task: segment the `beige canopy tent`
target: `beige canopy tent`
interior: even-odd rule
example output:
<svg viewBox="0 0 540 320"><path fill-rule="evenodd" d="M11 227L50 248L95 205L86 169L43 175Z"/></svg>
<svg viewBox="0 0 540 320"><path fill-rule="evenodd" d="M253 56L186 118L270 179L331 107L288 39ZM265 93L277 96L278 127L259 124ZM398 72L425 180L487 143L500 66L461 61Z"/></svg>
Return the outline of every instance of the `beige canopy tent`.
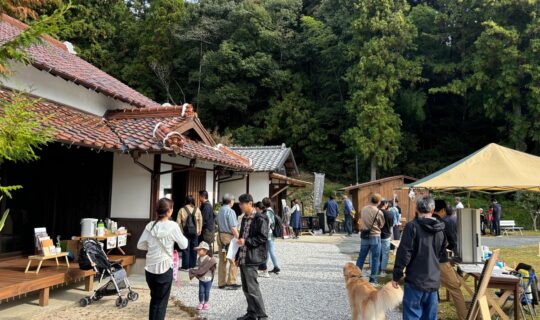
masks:
<svg viewBox="0 0 540 320"><path fill-rule="evenodd" d="M408 188L418 188L439 191L471 191L495 193L501 193L517 191L529 191L540 192L540 157L532 155L492 143L468 156L424 178L407 185Z"/></svg>

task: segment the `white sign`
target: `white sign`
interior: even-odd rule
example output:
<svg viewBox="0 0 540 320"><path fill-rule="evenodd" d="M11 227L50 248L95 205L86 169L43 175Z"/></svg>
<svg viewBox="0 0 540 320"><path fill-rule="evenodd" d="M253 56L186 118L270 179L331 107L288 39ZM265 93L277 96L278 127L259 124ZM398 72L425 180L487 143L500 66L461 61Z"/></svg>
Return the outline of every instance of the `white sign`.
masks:
<svg viewBox="0 0 540 320"><path fill-rule="evenodd" d="M127 235L119 235L118 238L118 247L126 246L127 242Z"/></svg>
<svg viewBox="0 0 540 320"><path fill-rule="evenodd" d="M111 249L116 248L117 244L117 237L107 237L107 240L106 245L107 249Z"/></svg>

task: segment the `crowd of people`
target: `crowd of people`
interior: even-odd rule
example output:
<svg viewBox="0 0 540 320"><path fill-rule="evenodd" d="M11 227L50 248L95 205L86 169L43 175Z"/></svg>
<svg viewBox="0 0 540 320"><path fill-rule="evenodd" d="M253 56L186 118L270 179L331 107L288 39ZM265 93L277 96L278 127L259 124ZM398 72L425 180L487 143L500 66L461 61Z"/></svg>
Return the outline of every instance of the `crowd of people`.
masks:
<svg viewBox="0 0 540 320"><path fill-rule="evenodd" d="M180 269L188 272L190 279L199 279L199 303L196 310L209 310L210 293L214 279L216 268L218 275L218 289L235 290L241 287L247 300L247 313L237 319L242 320L268 319L259 285L258 277L270 277L270 273L279 274L280 270L275 249L274 238L281 235L281 220L274 213L271 200L267 197L256 203L250 194L243 194L237 199L242 213L238 218L234 209L235 197L230 194L224 194L221 205L216 217L206 191L200 191L199 196L200 202L197 208L193 195L188 195L183 207L179 209L176 221L171 220L173 213L173 201L165 197L158 201L156 208L157 219L146 226L137 244L137 248L146 251L145 274L151 297L149 311L149 319L164 319L173 281L174 267L173 259L175 245L181 250L182 260ZM291 224L297 237L301 228L301 214L299 202L295 200L292 207ZM233 259L228 259L229 246L235 241L239 248ZM219 264L214 255L213 245L215 239L217 243ZM240 272L241 286L236 280ZM271 261L273 267L270 271L268 266Z"/></svg>
<svg viewBox="0 0 540 320"><path fill-rule="evenodd" d="M289 216L285 215L283 221L275 214L269 197L256 203L250 194L243 194L236 200L234 196L228 193L223 196L220 208L216 216L206 191L200 191L198 207L193 196L187 196L183 207L179 209L176 221L172 221L173 201L163 197L156 205L157 219L147 225L137 245L139 249L147 251L145 268L146 280L151 292L149 319L164 319L173 279L173 249L176 245L181 251L182 256L180 269L189 272L189 279L197 278L199 282L199 299L198 310L208 310L211 290L216 270L218 275L218 289L233 290L242 288L247 302L247 313L238 320L267 319L267 314L258 281L258 277L270 277L270 273L279 274L281 270L275 248L275 239L283 235L281 228L291 226L293 238L298 238L302 227L302 211L298 199L292 201ZM430 195L417 198L415 218L408 222L400 235L401 211L398 200L387 201L379 194L371 194L369 202L358 215L348 195L343 196L343 219L346 236L351 236L355 229L361 232L360 250L356 265L362 270L366 259L370 256L369 281L376 285L378 278L386 275L393 240L400 240L392 274L392 283L397 289L399 280L404 277L403 319L436 319L438 301L437 292L441 286L447 288L460 319L465 319L467 311L458 276L452 265L451 255L456 254L458 249L457 221L454 209L443 200L434 200ZM333 196L324 205L329 235L334 235L336 220L339 214L339 205ZM498 226L503 208L493 199L487 216L483 215L482 222L489 223L494 235L498 235ZM234 241L239 248L233 259L228 258L229 248ZM455 198L456 208L463 208L462 200ZM217 258L213 256L214 239L217 244ZM241 216L232 208L239 202ZM238 285L238 273L242 281Z"/></svg>

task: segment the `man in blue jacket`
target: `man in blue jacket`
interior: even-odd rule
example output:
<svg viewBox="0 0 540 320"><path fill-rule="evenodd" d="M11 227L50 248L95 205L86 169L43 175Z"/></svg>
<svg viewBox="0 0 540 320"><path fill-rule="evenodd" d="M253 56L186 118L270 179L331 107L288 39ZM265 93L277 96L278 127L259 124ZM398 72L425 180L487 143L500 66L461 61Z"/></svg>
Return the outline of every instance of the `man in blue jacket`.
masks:
<svg viewBox="0 0 540 320"><path fill-rule="evenodd" d="M329 230L329 235L332 236L334 232L335 226L335 221L338 214L338 205L333 196L330 196L329 200L327 202L324 206L324 208L326 211L327 222Z"/></svg>
<svg viewBox="0 0 540 320"><path fill-rule="evenodd" d="M347 236L351 237L353 231L352 226L352 222L354 214L354 212L353 214L354 208L352 202L348 197L349 196L345 195L343 196L344 200L344 215L345 229L347 233Z"/></svg>

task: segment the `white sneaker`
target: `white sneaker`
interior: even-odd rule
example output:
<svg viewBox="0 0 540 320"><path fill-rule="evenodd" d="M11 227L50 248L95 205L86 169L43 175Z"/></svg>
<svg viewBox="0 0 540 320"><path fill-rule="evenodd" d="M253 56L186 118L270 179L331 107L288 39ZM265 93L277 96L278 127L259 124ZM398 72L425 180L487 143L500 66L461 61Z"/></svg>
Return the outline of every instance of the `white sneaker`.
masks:
<svg viewBox="0 0 540 320"><path fill-rule="evenodd" d="M258 276L264 278L270 278L269 272L267 271L262 271L264 272L260 272Z"/></svg>
<svg viewBox="0 0 540 320"><path fill-rule="evenodd" d="M388 276L386 275L388 274L384 271L382 271L379 275L379 276L384 277Z"/></svg>

